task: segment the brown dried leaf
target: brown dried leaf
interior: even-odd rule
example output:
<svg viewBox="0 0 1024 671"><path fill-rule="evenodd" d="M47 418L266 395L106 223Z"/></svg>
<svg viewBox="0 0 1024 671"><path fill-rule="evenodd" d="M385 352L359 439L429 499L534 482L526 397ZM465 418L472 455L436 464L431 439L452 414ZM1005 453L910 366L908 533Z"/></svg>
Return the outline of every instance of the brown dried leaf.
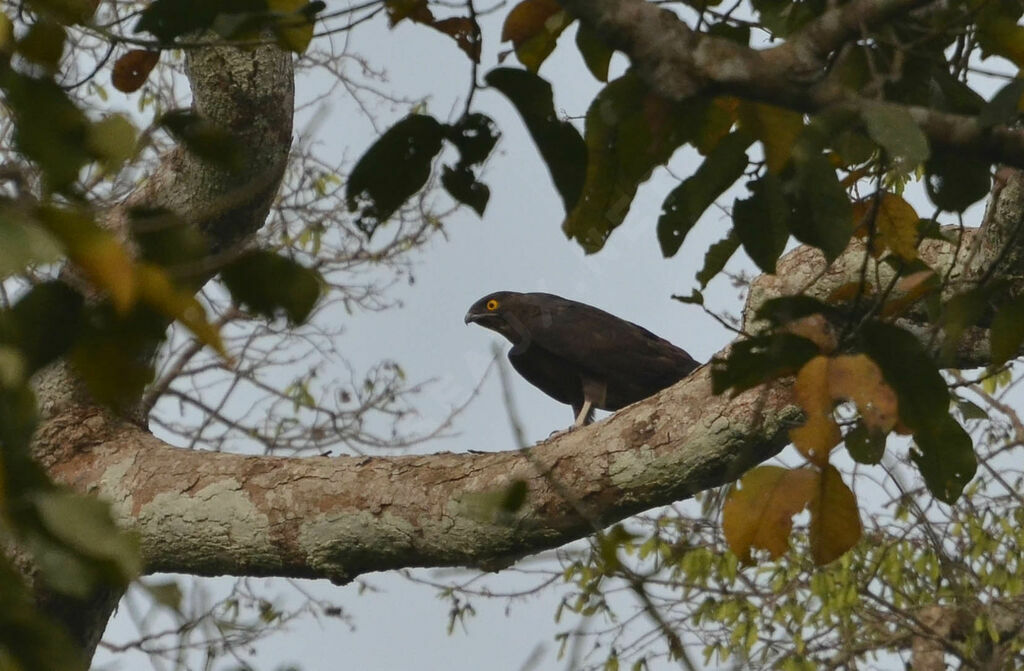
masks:
<svg viewBox="0 0 1024 671"><path fill-rule="evenodd" d="M774 466L759 466L746 473L730 490L723 509L723 531L730 548L745 563L751 562L751 549L765 549L776 559L787 551L792 527L792 517L806 507L817 494L819 474L815 469L805 468L793 470Z"/></svg>
<svg viewBox="0 0 1024 671"><path fill-rule="evenodd" d="M880 243L907 262L917 258L917 247L918 237L917 226L919 218L914 208L901 197L897 195L887 193L882 197L876 217L877 232Z"/></svg>
<svg viewBox="0 0 1024 671"><path fill-rule="evenodd" d="M829 452L842 438L840 429L832 414L833 400L828 387L829 357L817 356L806 363L797 375L794 387L794 398L803 409L806 416L805 423L801 426L791 430L789 436L795 447L811 461L820 466L827 465Z"/></svg>
<svg viewBox="0 0 1024 671"><path fill-rule="evenodd" d="M828 383L832 399L838 400L848 399L854 402L866 427L873 432L887 433L895 426L898 416L898 407L896 394L884 381L881 370L871 358L864 354L837 356L830 361L828 372Z"/></svg>
<svg viewBox="0 0 1024 671"><path fill-rule="evenodd" d="M160 58L160 52L155 52L143 50L130 50L117 59L113 67L111 81L114 87L125 93L131 93L139 89L145 82Z"/></svg>
<svg viewBox="0 0 1024 671"><path fill-rule="evenodd" d="M432 26L439 31L451 37L456 43L474 62L479 63L481 46L481 34L479 26L471 17L452 17L434 22Z"/></svg>
<svg viewBox="0 0 1024 671"><path fill-rule="evenodd" d="M836 467L829 465L824 468L817 481L817 491L808 505L811 515L809 535L812 556L816 564L823 565L834 560L856 545L861 536L862 528L855 495L843 481Z"/></svg>

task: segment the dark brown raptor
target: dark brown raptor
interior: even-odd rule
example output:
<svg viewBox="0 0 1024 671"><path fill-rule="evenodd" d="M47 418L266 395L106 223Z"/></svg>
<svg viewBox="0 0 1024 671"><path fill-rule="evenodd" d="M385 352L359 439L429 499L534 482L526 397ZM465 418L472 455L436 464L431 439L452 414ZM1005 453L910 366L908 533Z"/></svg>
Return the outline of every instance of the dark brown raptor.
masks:
<svg viewBox="0 0 1024 671"><path fill-rule="evenodd" d="M528 381L555 399L573 406L576 427L592 422L594 408L614 411L650 396L682 379L700 365L682 349L639 326L594 307L547 293L524 293L501 291L483 297L471 306L465 317L465 323L473 322L500 333L514 345L507 355L513 367Z"/></svg>

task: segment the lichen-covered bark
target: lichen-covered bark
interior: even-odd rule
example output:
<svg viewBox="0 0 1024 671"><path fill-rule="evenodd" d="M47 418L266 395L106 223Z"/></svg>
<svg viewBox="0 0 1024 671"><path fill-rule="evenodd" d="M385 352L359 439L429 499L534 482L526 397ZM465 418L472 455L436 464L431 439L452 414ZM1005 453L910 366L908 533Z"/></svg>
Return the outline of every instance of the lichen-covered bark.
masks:
<svg viewBox="0 0 1024 671"><path fill-rule="evenodd" d="M777 453L787 442L788 431L800 417L784 382L731 397L711 395L709 368L703 367L682 382L601 422L548 441L525 451L392 457L278 458L190 452L167 446L138 428L91 409L48 424L39 439L53 459L47 465L58 480L111 500L121 521L141 532L147 568L204 575L229 574L325 577L343 583L364 572L398 567L463 565L495 569L522 556L577 539L600 527L640 511L686 498L696 492L732 481L745 470ZM982 244L987 236L1001 237L1020 223L1024 190L1003 187L982 229L964 232L961 244L930 241L921 250L927 262L963 286L977 277L974 268L988 268L996 258L1011 258L999 246ZM857 242L829 268L818 251L801 246L782 259L779 275L759 277L752 288L747 314L768 297L803 292L825 296L835 287L859 280L866 250ZM497 514L486 502L516 481L525 481L528 493L524 507L513 514ZM984 363L988 348L983 335L966 339L956 364L966 367ZM1024 278L1024 271L1007 268L1008 277ZM1020 175L1006 175L1016 185ZM905 323L915 326L913 312Z"/></svg>
<svg viewBox="0 0 1024 671"><path fill-rule="evenodd" d="M45 444L90 444L88 451L69 449L49 467L55 477L77 488L110 499L121 522L140 531L148 569L209 575L226 574L325 577L343 583L364 572L400 567L465 565L492 568L506 565L519 557L584 536L599 527L660 504L672 502L733 479L750 466L776 453L785 443L786 430L797 414L785 385L745 393L734 399L711 395L709 371L704 367L678 386L595 425L524 451L391 457L278 458L187 451L169 447L132 425L116 422L97 410L49 424L39 437ZM527 484L526 506L512 515L495 514L492 497L520 479Z"/></svg>
<svg viewBox="0 0 1024 671"><path fill-rule="evenodd" d="M146 181L121 205L105 215L107 224L126 235L127 212L132 207L167 208L186 221L197 223L208 236L214 251L225 251L249 237L263 225L284 171L291 141L294 94L292 56L272 46L246 50L218 47L189 52L187 64L196 110L210 122L234 135L244 155L241 170L228 170L205 162L181 148L169 152ZM78 380L65 364L59 363L40 374L34 382L43 421L39 439L33 447L36 459L49 466L67 466L92 449L90 427L114 425L121 426L120 452L129 456L137 439L146 435L138 412L132 425L94 407ZM121 594L109 590L85 602L64 598L36 585L37 603L65 625L88 655L93 651ZM212 266L189 278L198 288L215 270ZM78 428L73 423L86 416L91 420ZM30 581L35 573L30 566L25 569ZM45 436L61 436L56 440L46 440Z"/></svg>

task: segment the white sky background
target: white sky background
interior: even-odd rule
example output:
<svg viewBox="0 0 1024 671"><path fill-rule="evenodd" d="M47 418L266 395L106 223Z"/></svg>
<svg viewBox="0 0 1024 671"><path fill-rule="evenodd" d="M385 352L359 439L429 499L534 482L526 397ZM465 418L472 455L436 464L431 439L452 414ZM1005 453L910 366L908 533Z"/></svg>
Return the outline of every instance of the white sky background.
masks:
<svg viewBox="0 0 1024 671"><path fill-rule="evenodd" d="M503 135L481 179L491 187L491 198L482 220L467 208L444 220L448 241L438 237L416 257L415 284L396 286L392 295L404 303L401 308L349 316L338 306L336 319L346 326L337 346L359 371L385 358L401 363L410 381L438 379L416 402L426 431L469 396L490 361L493 342L506 342L488 330L462 323L468 305L492 290L547 291L586 302L642 325L682 347L702 363L732 339L729 333L699 308L670 300L670 294L690 294L707 246L724 235L724 212L712 208L673 259L663 259L654 230L663 198L677 182L662 168L638 192L629 216L600 253L588 257L561 232L562 205L545 166L512 105L498 92L478 90L473 108L494 118ZM511 606L503 599L473 599L476 616L447 635L448 605L429 588L416 585L392 572L362 577L381 592L358 595L356 584L340 588L322 580L301 583L317 597L342 608L355 630L340 620L303 618L255 648L245 660L261 671L294 664L306 671L420 669L515 671L542 645L534 669L561 669L566 663L556 661L554 633L574 626L571 614L556 626L553 617L564 588L559 586ZM383 16L333 40L388 74L387 88L413 100L426 99L429 113L451 121L461 113L469 76L469 62L451 39L427 28L406 23L391 31ZM423 445L422 452L515 449L497 374L490 375L477 398L456 421L457 437ZM595 93L603 86L585 70L569 29L540 74L553 83L558 113L581 119ZM325 156L344 157L349 167L377 137L373 129L340 87L315 134ZM515 399L528 439L534 442L571 423L572 409L545 396L513 373ZM485 40L480 77L497 64L499 26L509 7L483 19ZM719 277L704 294L710 306L737 314L739 291ZM95 660L95 668L130 670L150 667L140 654L113 655L101 648ZM105 640L116 642L135 638L124 607L112 621ZM258 586L254 590L297 604L295 592L281 579ZM677 176L686 177L697 165L691 153L680 151L670 165ZM379 128L386 128L410 111L402 107L380 109ZM534 582L509 574L488 584L511 591ZM299 80L297 94L300 101L324 82ZM230 589L233 579L204 581L213 594ZM729 268L757 273L740 251ZM719 201L725 206L744 191L741 186ZM231 658L222 658L215 669L237 668ZM437 579L451 574L448 570L417 573ZM298 136L311 113L295 121ZM347 372L339 368L338 377L347 381ZM519 66L511 55L505 65Z"/></svg>

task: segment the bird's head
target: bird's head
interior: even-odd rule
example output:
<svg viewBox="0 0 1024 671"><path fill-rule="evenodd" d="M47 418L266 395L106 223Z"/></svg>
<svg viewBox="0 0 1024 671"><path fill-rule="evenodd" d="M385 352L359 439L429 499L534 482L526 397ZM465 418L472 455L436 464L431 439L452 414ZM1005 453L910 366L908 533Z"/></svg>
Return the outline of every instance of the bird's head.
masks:
<svg viewBox="0 0 1024 671"><path fill-rule="evenodd" d="M516 308L520 294L516 292L501 291L487 295L472 304L465 316L465 323L476 323L486 328L496 331L515 343L522 339L522 326L516 316Z"/></svg>

